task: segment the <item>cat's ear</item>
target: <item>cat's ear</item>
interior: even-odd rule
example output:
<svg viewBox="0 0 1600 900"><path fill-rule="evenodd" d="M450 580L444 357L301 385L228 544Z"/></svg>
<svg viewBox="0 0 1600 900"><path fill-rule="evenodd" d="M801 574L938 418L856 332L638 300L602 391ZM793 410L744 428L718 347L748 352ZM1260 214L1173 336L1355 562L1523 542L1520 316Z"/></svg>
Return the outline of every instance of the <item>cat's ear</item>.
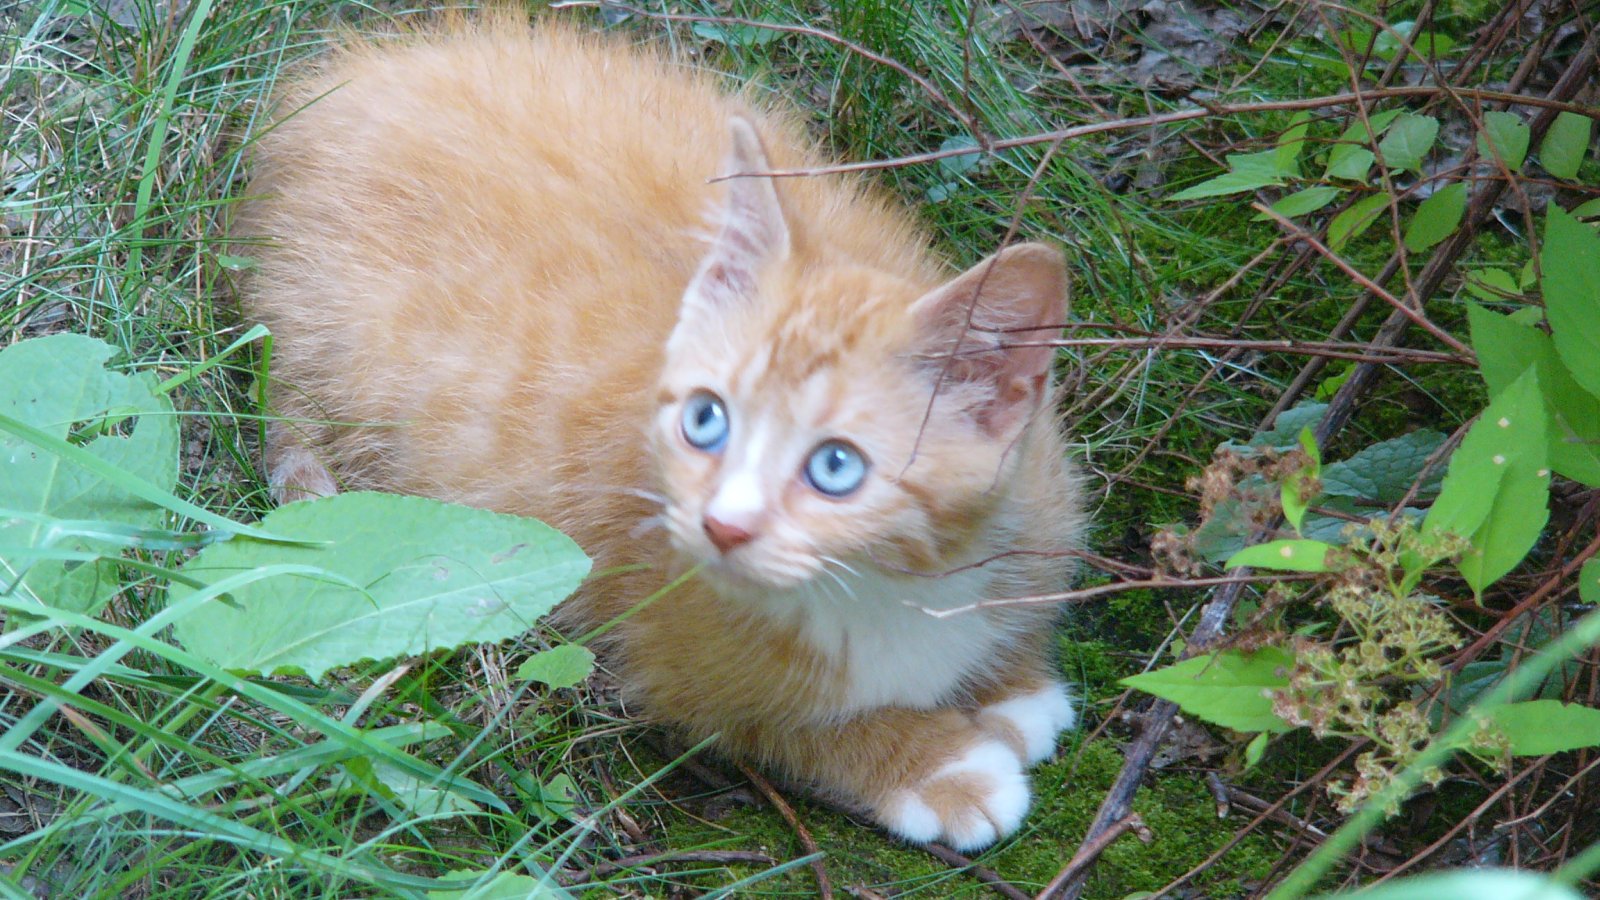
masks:
<svg viewBox="0 0 1600 900"><path fill-rule="evenodd" d="M1015 436L1043 400L1056 349L1047 343L1060 335L1067 313L1067 275L1062 254L1058 249L1039 243L1024 243L1003 249L918 300L911 309L922 342L920 349L936 379L946 386L971 385L974 419L989 436L1006 441Z"/></svg>
<svg viewBox="0 0 1600 900"><path fill-rule="evenodd" d="M686 291L686 301L714 308L726 302L737 302L754 294L757 273L764 264L787 257L790 247L790 233L779 200L773 179L769 177L739 177L726 180L727 193L718 233ZM730 148L723 167L723 174L768 171L770 165L758 133L750 119L735 115L729 120Z"/></svg>

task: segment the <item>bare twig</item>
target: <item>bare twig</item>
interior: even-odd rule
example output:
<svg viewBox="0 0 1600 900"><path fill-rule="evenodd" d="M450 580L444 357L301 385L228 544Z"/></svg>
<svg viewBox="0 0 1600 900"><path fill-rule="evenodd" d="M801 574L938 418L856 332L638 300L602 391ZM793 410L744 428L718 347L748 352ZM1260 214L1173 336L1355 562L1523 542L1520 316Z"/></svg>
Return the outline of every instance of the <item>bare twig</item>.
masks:
<svg viewBox="0 0 1600 900"><path fill-rule="evenodd" d="M928 853L951 867L965 870L975 878L988 885L999 894L1009 900L1031 900L1026 894L993 871L977 864L966 856L942 844L927 844L922 847Z"/></svg>
<svg viewBox="0 0 1600 900"><path fill-rule="evenodd" d="M818 896L822 900L833 900L833 889L819 847L806 826L778 791L764 778L746 765L739 763L738 769L788 823L795 834L806 854L815 857L810 864L817 882Z"/></svg>
<svg viewBox="0 0 1600 900"><path fill-rule="evenodd" d="M1063 887L1084 873L1087 869L1110 844L1129 831L1134 831L1147 843L1152 839L1141 817L1136 813L1129 813L1092 838L1085 841L1071 859L1042 891L1036 896L1035 900L1052 900Z"/></svg>

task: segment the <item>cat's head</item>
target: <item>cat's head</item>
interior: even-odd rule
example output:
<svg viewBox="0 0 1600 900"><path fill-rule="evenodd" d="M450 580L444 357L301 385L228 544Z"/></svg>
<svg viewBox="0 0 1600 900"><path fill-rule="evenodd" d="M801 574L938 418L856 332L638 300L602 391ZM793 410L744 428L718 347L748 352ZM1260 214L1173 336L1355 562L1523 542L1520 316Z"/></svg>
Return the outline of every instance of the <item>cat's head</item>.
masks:
<svg viewBox="0 0 1600 900"><path fill-rule="evenodd" d="M669 341L651 438L674 545L724 580L771 587L794 587L833 566L835 574L863 564L935 572L967 554L975 537L1000 526L992 519L1006 497L1019 443L1031 422L1044 419L1053 349L1049 344L1066 318L1066 275L1060 251L1037 243L1010 246L939 287L881 270L815 258L788 222L774 178L731 178L721 228L685 292L680 320ZM747 120L734 119L730 172L769 169L758 135Z"/></svg>

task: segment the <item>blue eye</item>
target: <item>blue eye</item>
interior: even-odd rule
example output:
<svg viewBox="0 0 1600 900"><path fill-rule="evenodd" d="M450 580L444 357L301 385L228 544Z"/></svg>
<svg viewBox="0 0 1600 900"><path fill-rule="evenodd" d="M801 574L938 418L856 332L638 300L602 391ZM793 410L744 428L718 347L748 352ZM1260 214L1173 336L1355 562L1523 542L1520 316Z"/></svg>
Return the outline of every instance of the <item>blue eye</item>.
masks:
<svg viewBox="0 0 1600 900"><path fill-rule="evenodd" d="M725 443L729 432L728 416L723 403L716 395L706 391L699 391L692 395L684 407L682 419L682 431L685 439L694 447L711 452L719 451Z"/></svg>
<svg viewBox="0 0 1600 900"><path fill-rule="evenodd" d="M814 450L806 462L804 471L806 479L813 488L826 495L834 497L842 497L858 489L864 481L868 465L862 453L851 445L842 441L831 440L823 443Z"/></svg>

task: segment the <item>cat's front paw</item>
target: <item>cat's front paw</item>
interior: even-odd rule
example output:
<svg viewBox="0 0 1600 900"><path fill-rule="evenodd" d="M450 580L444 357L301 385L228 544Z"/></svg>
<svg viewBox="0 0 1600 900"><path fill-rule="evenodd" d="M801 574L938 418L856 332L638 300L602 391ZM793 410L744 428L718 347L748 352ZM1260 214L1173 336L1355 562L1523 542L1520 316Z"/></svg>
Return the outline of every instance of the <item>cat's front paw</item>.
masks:
<svg viewBox="0 0 1600 900"><path fill-rule="evenodd" d="M1017 830L1031 803L1028 781L1016 752L999 740L987 740L974 745L912 787L897 790L889 796L879 812L880 822L892 832L915 843L940 841L962 852L980 849Z"/></svg>
<svg viewBox="0 0 1600 900"><path fill-rule="evenodd" d="M1043 760L1054 754L1058 733L1075 727L1077 720L1077 708L1071 693L1063 683L1051 681L1041 688L986 706L980 711L979 722L1012 744L1028 766Z"/></svg>

